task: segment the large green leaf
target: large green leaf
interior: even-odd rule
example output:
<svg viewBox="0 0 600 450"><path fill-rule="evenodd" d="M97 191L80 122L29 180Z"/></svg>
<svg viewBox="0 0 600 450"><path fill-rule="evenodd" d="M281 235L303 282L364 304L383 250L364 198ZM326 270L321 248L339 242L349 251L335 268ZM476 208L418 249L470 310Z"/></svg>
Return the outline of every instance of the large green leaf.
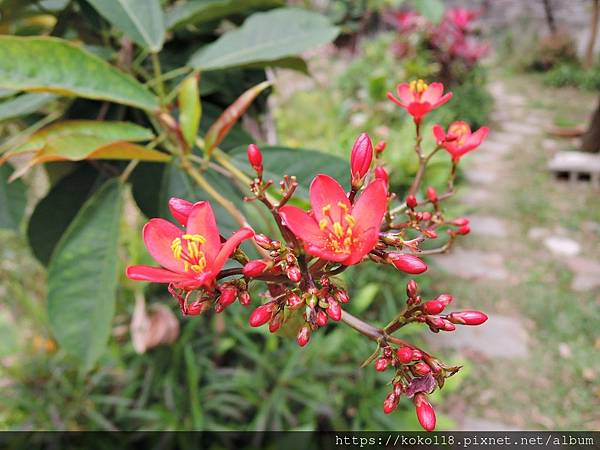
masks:
<svg viewBox="0 0 600 450"><path fill-rule="evenodd" d="M157 52L161 50L164 42L165 34L163 14L159 0L87 0L98 12L116 27L126 34L135 42L139 45L153 52Z"/></svg>
<svg viewBox="0 0 600 450"><path fill-rule="evenodd" d="M54 249L59 240L82 206L94 190L98 187L99 181L98 172L87 164L82 164L77 170L61 179L36 206L28 222L27 235L32 252L42 264L47 265Z"/></svg>
<svg viewBox="0 0 600 450"><path fill-rule="evenodd" d="M21 222L26 205L25 185L19 180L9 184L8 181L14 170L8 165L0 166L0 228L12 229L16 230Z"/></svg>
<svg viewBox="0 0 600 450"><path fill-rule="evenodd" d="M48 272L48 312L51 329L62 348L77 358L83 371L89 370L105 350L115 309L115 299L118 275L118 244L122 203L122 184L117 180L110 180L88 200L79 212L61 239L52 257Z"/></svg>
<svg viewBox="0 0 600 450"><path fill-rule="evenodd" d="M196 69L206 71L239 66L262 64L267 65L272 62L297 55L312 47L330 42L337 36L339 29L331 25L327 18L319 14L299 9L289 8L280 8L264 13L257 13L248 18L239 29L226 33L216 41L202 48L191 57L189 65Z"/></svg>
<svg viewBox="0 0 600 450"><path fill-rule="evenodd" d="M270 8L285 5L283 0L192 0L187 2L176 4L173 8L169 10L166 16L167 29L176 29L188 25L197 25L226 17L230 15L237 14L252 10L268 9Z"/></svg>
<svg viewBox="0 0 600 450"><path fill-rule="evenodd" d="M298 182L297 195L304 198L308 198L308 188L313 178L318 174L327 174L338 180L344 187L348 188L349 174L349 165L348 161L333 155L314 150L269 146L260 146L263 155L264 175L265 179L273 179L276 183L285 175L296 176ZM238 167L246 172L252 173L247 160L247 147L243 146L232 150L230 154Z"/></svg>
<svg viewBox="0 0 600 450"><path fill-rule="evenodd" d="M114 102L150 110L158 109L159 104L158 99L140 83L130 76L111 66L103 60L72 43L62 39L46 37L32 37L0 36L0 88L28 91L48 92Z"/></svg>
<svg viewBox="0 0 600 450"><path fill-rule="evenodd" d="M51 94L37 94L33 93L31 94L24 94L0 103L0 122L2 121L9 120L33 113L37 111L44 106L56 98L56 96Z"/></svg>

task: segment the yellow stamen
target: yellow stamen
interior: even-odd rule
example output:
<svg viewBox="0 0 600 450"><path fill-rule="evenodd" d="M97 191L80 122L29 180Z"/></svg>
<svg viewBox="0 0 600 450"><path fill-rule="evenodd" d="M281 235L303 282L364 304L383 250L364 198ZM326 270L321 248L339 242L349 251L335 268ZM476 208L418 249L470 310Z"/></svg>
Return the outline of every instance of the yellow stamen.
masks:
<svg viewBox="0 0 600 450"><path fill-rule="evenodd" d="M170 247L175 258L184 262L184 272L191 270L197 273L203 272L207 265L204 253L201 249L202 245L206 243L206 239L202 236L198 234L185 234L180 237L175 238L172 242Z"/></svg>
<svg viewBox="0 0 600 450"><path fill-rule="evenodd" d="M410 86L409 87L411 91L416 93L418 94L422 94L426 89L427 91L428 85L421 79L417 79L419 80L414 80L410 82Z"/></svg>

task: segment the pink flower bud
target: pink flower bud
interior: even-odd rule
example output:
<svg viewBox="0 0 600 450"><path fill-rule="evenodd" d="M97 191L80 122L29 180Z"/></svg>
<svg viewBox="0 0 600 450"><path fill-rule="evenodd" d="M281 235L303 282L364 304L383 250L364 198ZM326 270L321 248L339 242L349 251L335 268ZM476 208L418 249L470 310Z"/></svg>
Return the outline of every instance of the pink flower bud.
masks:
<svg viewBox="0 0 600 450"><path fill-rule="evenodd" d="M447 320L445 320L443 321L443 325L440 329L444 331L449 332L455 331L456 328L454 324Z"/></svg>
<svg viewBox="0 0 600 450"><path fill-rule="evenodd" d="M415 405L416 412L418 420L422 427L427 431L432 431L435 429L436 421L436 417L435 412L431 404L429 403L427 395L421 392L413 396L413 401Z"/></svg>
<svg viewBox="0 0 600 450"><path fill-rule="evenodd" d="M470 223L469 219L462 217L460 218L458 218L452 221L451 224L458 226L462 226L467 225Z"/></svg>
<svg viewBox="0 0 600 450"><path fill-rule="evenodd" d="M311 335L311 331L309 327L307 326L303 326L297 335L297 339L296 339L299 346L304 347L309 342Z"/></svg>
<svg viewBox="0 0 600 450"><path fill-rule="evenodd" d="M413 349L412 349L408 347L401 347L397 349L396 353L398 360L401 364L406 364L410 363L413 359Z"/></svg>
<svg viewBox="0 0 600 450"><path fill-rule="evenodd" d="M232 286L228 286L221 289L221 294L219 300L219 302L224 308L232 304L236 299L238 295L238 290Z"/></svg>
<svg viewBox="0 0 600 450"><path fill-rule="evenodd" d="M203 303L204 302L194 302L189 305L188 305L186 313L187 315L192 316L198 315L202 313L205 309Z"/></svg>
<svg viewBox="0 0 600 450"><path fill-rule="evenodd" d="M397 383L392 387L394 388L393 392L396 397L400 397L402 395L403 391L403 386L401 383Z"/></svg>
<svg viewBox="0 0 600 450"><path fill-rule="evenodd" d="M417 206L417 200L415 196L413 195L409 195L408 197L407 195L405 202L408 208L413 209Z"/></svg>
<svg viewBox="0 0 600 450"><path fill-rule="evenodd" d="M254 144L250 144L247 150L247 154L248 160L250 164L260 177L263 171L263 159L262 154L259 148Z"/></svg>
<svg viewBox="0 0 600 450"><path fill-rule="evenodd" d="M271 250L273 249L272 242L270 238L263 234L256 234L254 237L255 242L264 249Z"/></svg>
<svg viewBox="0 0 600 450"><path fill-rule="evenodd" d="M193 207L193 203L183 199L173 197L169 199L168 204L169 209L173 217L181 224L185 226L187 225L187 221Z"/></svg>
<svg viewBox="0 0 600 450"><path fill-rule="evenodd" d="M439 301L435 300L430 300L432 301L425 302L422 306L422 310L424 314L433 315L434 315L438 314L444 310L445 306Z"/></svg>
<svg viewBox="0 0 600 450"><path fill-rule="evenodd" d="M377 155L379 155L383 153L386 147L386 142L384 141L380 141L376 144L375 149L375 151Z"/></svg>
<svg viewBox="0 0 600 450"><path fill-rule="evenodd" d="M441 303L445 307L449 305L453 300L453 296L449 294L441 294L437 296L435 300Z"/></svg>
<svg viewBox="0 0 600 450"><path fill-rule="evenodd" d="M412 356L412 360L414 361L418 361L422 359L423 357L423 355L421 351L417 349L413 349Z"/></svg>
<svg viewBox="0 0 600 450"><path fill-rule="evenodd" d="M243 275L248 278L254 278L259 276L263 274L266 269L268 268L269 264L268 262L261 260L252 260L244 265L243 270Z"/></svg>
<svg viewBox="0 0 600 450"><path fill-rule="evenodd" d="M383 410L385 414L389 414L394 411L397 407L399 402L399 398L392 392L385 398L383 406Z"/></svg>
<svg viewBox="0 0 600 450"><path fill-rule="evenodd" d="M319 310L317 313L315 322L316 320L317 325L321 327L326 325L328 321L328 317L326 313L322 310Z"/></svg>
<svg viewBox="0 0 600 450"><path fill-rule="evenodd" d="M241 291L238 296L239 298L239 302L242 306L246 306L250 305L251 301L251 299L250 295L247 291L243 290L245 291Z"/></svg>
<svg viewBox="0 0 600 450"><path fill-rule="evenodd" d="M300 281L302 277L302 274L298 266L289 266L287 270L287 276L291 281L296 282L296 283Z"/></svg>
<svg viewBox="0 0 600 450"><path fill-rule="evenodd" d="M482 324L487 321L488 317L483 312L474 310L467 310L469 311L455 312L448 315L447 318L449 321L455 324L470 325L478 325Z"/></svg>
<svg viewBox="0 0 600 450"><path fill-rule="evenodd" d="M273 308L275 304L271 302L260 306L255 309L250 316L249 321L250 326L257 327L261 326L266 323L270 320L272 316Z"/></svg>
<svg viewBox="0 0 600 450"><path fill-rule="evenodd" d="M346 291L342 290L337 290L334 295L337 301L343 304L347 304L349 301L349 297Z"/></svg>
<svg viewBox="0 0 600 450"><path fill-rule="evenodd" d="M341 306L340 306L339 302L334 299L335 298L330 297L328 300L329 306L326 311L329 316L332 320L337 321L341 320L342 312Z"/></svg>
<svg viewBox="0 0 600 450"><path fill-rule="evenodd" d="M425 272L428 268L426 264L419 258L413 255L392 252L387 255L388 261L392 263L398 270L411 274L419 274Z"/></svg>
<svg viewBox="0 0 600 450"><path fill-rule="evenodd" d="M424 362L419 362L414 365L412 369L414 374L418 376L424 376L430 373L431 372L431 368Z"/></svg>
<svg viewBox="0 0 600 450"><path fill-rule="evenodd" d="M380 358L376 361L375 366L375 370L379 372L382 372L386 370L390 362L388 359L384 358Z"/></svg>
<svg viewBox="0 0 600 450"><path fill-rule="evenodd" d="M389 183L389 176L386 170L383 166L377 166L375 169L375 178L383 180L387 186Z"/></svg>
<svg viewBox="0 0 600 450"><path fill-rule="evenodd" d="M272 318L269 322L269 330L271 333L275 333L280 328L283 323L283 315L284 314L280 313L272 317Z"/></svg>
<svg viewBox="0 0 600 450"><path fill-rule="evenodd" d="M289 309L293 310L297 309L301 307L305 304L305 302L300 296L293 292L288 294L286 302Z"/></svg>
<svg viewBox="0 0 600 450"><path fill-rule="evenodd" d="M470 233L470 227L468 224L460 227L456 232L457 234L462 235L466 235Z"/></svg>
<svg viewBox="0 0 600 450"><path fill-rule="evenodd" d="M427 198L433 203L436 203L438 200L437 193L435 189L433 187L429 186L426 191Z"/></svg>
<svg viewBox="0 0 600 450"><path fill-rule="evenodd" d="M423 221L430 221L432 217L432 216L431 212L427 211L426 211L421 214L420 219Z"/></svg>
<svg viewBox="0 0 600 450"><path fill-rule="evenodd" d="M366 133L362 133L356 140L353 146L351 154L351 177L353 186L362 182L370 167L373 155L373 147L369 135Z"/></svg>
<svg viewBox="0 0 600 450"><path fill-rule="evenodd" d="M418 285L416 281L414 280L409 280L407 283L406 291L407 295L409 298L413 298L417 296L418 294Z"/></svg>

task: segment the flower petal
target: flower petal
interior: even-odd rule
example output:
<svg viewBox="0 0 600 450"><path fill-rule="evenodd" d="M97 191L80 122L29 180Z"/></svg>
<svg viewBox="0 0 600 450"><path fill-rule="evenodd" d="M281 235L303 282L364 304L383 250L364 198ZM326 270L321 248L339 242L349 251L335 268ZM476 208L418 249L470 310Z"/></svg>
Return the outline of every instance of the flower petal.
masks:
<svg viewBox="0 0 600 450"><path fill-rule="evenodd" d="M355 232L357 237L369 230L374 230L378 233L380 229L381 222L387 208L387 188L385 182L380 179L376 179L369 184L362 193L354 205L351 213L354 217L356 221Z"/></svg>
<svg viewBox="0 0 600 450"><path fill-rule="evenodd" d="M180 223L184 226L186 226L188 218L193 207L193 203L183 199L173 197L169 199L168 204L169 209L173 217Z"/></svg>
<svg viewBox="0 0 600 450"><path fill-rule="evenodd" d="M177 273L161 268L143 265L127 266L126 273L127 277L133 280L154 282L159 283L170 283L184 280L187 278L185 275Z"/></svg>
<svg viewBox="0 0 600 450"><path fill-rule="evenodd" d="M220 238L214 214L210 203L205 201L201 201L194 204L189 216L186 230L188 234L197 234L203 236L206 240L202 247L208 266L212 266L213 262L217 256L220 248Z"/></svg>
<svg viewBox="0 0 600 450"><path fill-rule="evenodd" d="M435 124L432 128L433 134L435 138L438 145L445 140L446 136L446 134L442 126L438 124Z"/></svg>
<svg viewBox="0 0 600 450"><path fill-rule="evenodd" d="M216 276L222 268L226 261L240 244L244 240L248 239L254 236L254 232L251 228L245 227L235 232L223 245L210 268L210 269Z"/></svg>
<svg viewBox="0 0 600 450"><path fill-rule="evenodd" d="M152 219L143 227L143 239L148 250L152 257L162 266L172 271L182 273L184 272L184 262L175 258L171 249L171 245L174 239L181 237L183 230L167 220L161 219Z"/></svg>
<svg viewBox="0 0 600 450"><path fill-rule="evenodd" d="M407 110L416 120L420 119L433 109L432 105L426 102L422 103L414 102L408 105Z"/></svg>
<svg viewBox="0 0 600 450"><path fill-rule="evenodd" d="M386 93L387 98L399 106L403 108L407 108L407 104L404 103L400 100L395 97L391 92L387 92L387 95Z"/></svg>
<svg viewBox="0 0 600 450"><path fill-rule="evenodd" d="M441 97L437 102L433 104L432 109L441 106L449 101L453 97L453 93L452 92L448 92L448 93Z"/></svg>
<svg viewBox="0 0 600 450"><path fill-rule="evenodd" d="M335 179L327 175L319 174L312 181L309 189L310 197L310 201L313 213L317 223L324 217L323 209L330 206L330 216L334 222L340 222L343 215L350 210L351 205L343 188ZM341 207L338 205L345 205L345 210Z"/></svg>
<svg viewBox="0 0 600 450"><path fill-rule="evenodd" d="M305 249L307 253L311 255L328 261L345 263L349 256L347 253L338 253L328 250L324 247L319 245L309 244L305 244Z"/></svg>
<svg viewBox="0 0 600 450"><path fill-rule="evenodd" d="M398 97L402 103L403 103L407 105L412 102L414 101L414 95L412 91L410 89L410 85L407 83L401 83L397 85L396 90Z"/></svg>
<svg viewBox="0 0 600 450"><path fill-rule="evenodd" d="M443 93L444 87L442 83L436 82L432 82L434 83L429 84L426 90L422 93L421 97L421 101L430 103L435 104L439 100Z"/></svg>
<svg viewBox="0 0 600 450"><path fill-rule="evenodd" d="M287 205L280 208L279 212L284 221L286 226L291 230L294 235L306 243L324 247L325 243L325 237L314 218L302 209L294 206Z"/></svg>

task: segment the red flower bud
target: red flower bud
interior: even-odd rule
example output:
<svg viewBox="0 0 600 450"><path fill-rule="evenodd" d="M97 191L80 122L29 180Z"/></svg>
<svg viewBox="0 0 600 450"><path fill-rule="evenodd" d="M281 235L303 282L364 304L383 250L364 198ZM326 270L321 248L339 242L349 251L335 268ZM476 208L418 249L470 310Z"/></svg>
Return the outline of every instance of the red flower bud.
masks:
<svg viewBox="0 0 600 450"><path fill-rule="evenodd" d="M421 392L413 396L413 401L415 405L416 412L418 420L422 427L427 431L432 431L435 429L436 421L436 417L435 412L431 404L429 403L427 395Z"/></svg>
<svg viewBox="0 0 600 450"><path fill-rule="evenodd" d="M386 370L390 362L388 359L384 358L380 358L376 361L375 366L375 370L379 372L382 372Z"/></svg>
<svg viewBox="0 0 600 450"><path fill-rule="evenodd" d="M385 398L383 406L383 410L385 414L389 414L394 411L397 407L399 402L399 397L398 397L392 392Z"/></svg>
<svg viewBox="0 0 600 450"><path fill-rule="evenodd" d="M250 305L251 301L251 298L249 293L247 292L249 291L241 291L238 295L239 299L239 303L244 306L246 306Z"/></svg>
<svg viewBox="0 0 600 450"><path fill-rule="evenodd" d="M410 363L413 359L413 349L412 349L408 347L401 347L397 349L396 354L398 359L401 364L406 364Z"/></svg>
<svg viewBox="0 0 600 450"><path fill-rule="evenodd" d="M457 234L462 235L466 235L470 233L470 227L468 224L460 227L456 232Z"/></svg>
<svg viewBox="0 0 600 450"><path fill-rule="evenodd" d="M431 372L431 368L424 362L419 362L414 365L412 369L414 374L418 376L424 376L430 373Z"/></svg>
<svg viewBox="0 0 600 450"><path fill-rule="evenodd" d="M469 219L462 217L460 218L458 218L452 221L451 224L458 226L462 226L467 225L470 223Z"/></svg>
<svg viewBox="0 0 600 450"><path fill-rule="evenodd" d="M413 361L418 361L422 359L423 357L423 355L421 351L417 349L413 349L412 358Z"/></svg>
<svg viewBox="0 0 600 450"><path fill-rule="evenodd" d="M269 332L274 333L280 328L283 323L283 314L279 313L272 318L269 323Z"/></svg>
<svg viewBox="0 0 600 450"><path fill-rule="evenodd" d="M297 309L301 307L305 304L305 302L300 296L295 293L291 293L287 295L287 300L286 302L289 309L293 310Z"/></svg>
<svg viewBox="0 0 600 450"><path fill-rule="evenodd" d="M445 306L439 301L435 300L430 300L432 301L425 302L422 306L422 310L424 314L433 315L438 314L444 310Z"/></svg>
<svg viewBox="0 0 600 450"><path fill-rule="evenodd" d="M254 144L250 144L247 150L247 154L248 160L250 164L260 177L263 171L263 159L262 154L259 148Z"/></svg>
<svg viewBox="0 0 600 450"><path fill-rule="evenodd" d="M414 255L390 252L387 257L390 262L399 270L411 274L419 274L425 272L428 268L426 264L419 258Z"/></svg>
<svg viewBox="0 0 600 450"><path fill-rule="evenodd" d="M425 221L430 221L432 217L432 216L431 212L427 211L426 211L422 213L420 217L420 220Z"/></svg>
<svg viewBox="0 0 600 450"><path fill-rule="evenodd" d="M455 312L448 315L447 318L449 321L455 324L470 325L478 325L482 324L487 321L488 317L483 312L479 311L471 310L467 310L469 311Z"/></svg>
<svg viewBox="0 0 600 450"><path fill-rule="evenodd" d="M409 298L413 298L417 296L418 294L418 285L416 281L414 280L409 280L407 283L406 291L407 295Z"/></svg>
<svg viewBox="0 0 600 450"><path fill-rule="evenodd" d="M261 326L266 323L270 320L272 316L273 308L275 304L271 302L260 306L255 309L250 316L249 321L250 326L255 327Z"/></svg>
<svg viewBox="0 0 600 450"><path fill-rule="evenodd" d="M397 383L393 385L394 390L395 391L393 391L396 396L396 397L400 397L402 395L403 391L403 386L401 383Z"/></svg>
<svg viewBox="0 0 600 450"><path fill-rule="evenodd" d="M379 155L383 153L386 147L386 142L384 141L380 141L376 144L375 149L375 151L377 155Z"/></svg>
<svg viewBox="0 0 600 450"><path fill-rule="evenodd" d="M449 305L453 300L453 296L449 294L441 294L437 296L435 300L441 303L445 307Z"/></svg>
<svg viewBox="0 0 600 450"><path fill-rule="evenodd" d="M219 300L219 302L224 308L232 304L236 299L238 295L238 291L235 287L231 286L226 286L228 287L221 288L221 294Z"/></svg>
<svg viewBox="0 0 600 450"><path fill-rule="evenodd" d="M433 187L429 186L426 191L427 198L433 203L436 203L438 200L437 193L435 189Z"/></svg>
<svg viewBox="0 0 600 450"><path fill-rule="evenodd" d="M297 342L299 346L303 347L309 342L311 335L311 331L309 327L307 326L303 326L305 327L302 327L297 335Z"/></svg>
<svg viewBox="0 0 600 450"><path fill-rule="evenodd" d="M266 269L268 268L269 264L268 262L261 260L252 260L244 265L243 270L243 275L248 278L252 278L257 277L263 274Z"/></svg>
<svg viewBox="0 0 600 450"><path fill-rule="evenodd" d="M296 282L296 283L300 281L302 277L302 274L298 266L289 266L287 270L287 276L291 281Z"/></svg>
<svg viewBox="0 0 600 450"><path fill-rule="evenodd" d="M389 177L388 173L384 167L382 166L377 166L375 169L375 178L383 180L387 186L389 183Z"/></svg>
<svg viewBox="0 0 600 450"><path fill-rule="evenodd" d="M335 298L330 297L328 300L329 306L326 311L329 316L332 320L337 321L341 320L342 312L341 306L340 306L339 302L334 299Z"/></svg>
<svg viewBox="0 0 600 450"><path fill-rule="evenodd" d="M187 221L193 207L193 203L183 199L173 197L169 199L168 204L169 209L173 217L180 223L185 226L187 225Z"/></svg>
<svg viewBox="0 0 600 450"><path fill-rule="evenodd" d="M193 316L201 314L205 309L204 302L194 302L187 306L186 314L190 316Z"/></svg>
<svg viewBox="0 0 600 450"><path fill-rule="evenodd" d="M349 297L346 291L342 290L337 290L334 295L337 301L343 304L347 304L349 301Z"/></svg>
<svg viewBox="0 0 600 450"><path fill-rule="evenodd" d="M407 195L405 202L408 208L413 209L417 206L417 200L415 196L413 195L409 195L408 197Z"/></svg>
<svg viewBox="0 0 600 450"><path fill-rule="evenodd" d="M263 234L256 234L254 237L255 242L264 249L271 250L273 249L272 241L270 238Z"/></svg>
<svg viewBox="0 0 600 450"><path fill-rule="evenodd" d="M373 155L373 147L369 135L366 133L362 133L356 140L353 146L351 154L351 177L353 186L362 182L370 167Z"/></svg>
<svg viewBox="0 0 600 450"><path fill-rule="evenodd" d="M456 328L454 324L447 320L445 320L443 322L443 326L440 328L444 331L449 332L455 331Z"/></svg>
<svg viewBox="0 0 600 450"><path fill-rule="evenodd" d="M328 317L326 313L322 310L319 310L316 315L316 321L317 325L321 327L326 325L328 321Z"/></svg>

